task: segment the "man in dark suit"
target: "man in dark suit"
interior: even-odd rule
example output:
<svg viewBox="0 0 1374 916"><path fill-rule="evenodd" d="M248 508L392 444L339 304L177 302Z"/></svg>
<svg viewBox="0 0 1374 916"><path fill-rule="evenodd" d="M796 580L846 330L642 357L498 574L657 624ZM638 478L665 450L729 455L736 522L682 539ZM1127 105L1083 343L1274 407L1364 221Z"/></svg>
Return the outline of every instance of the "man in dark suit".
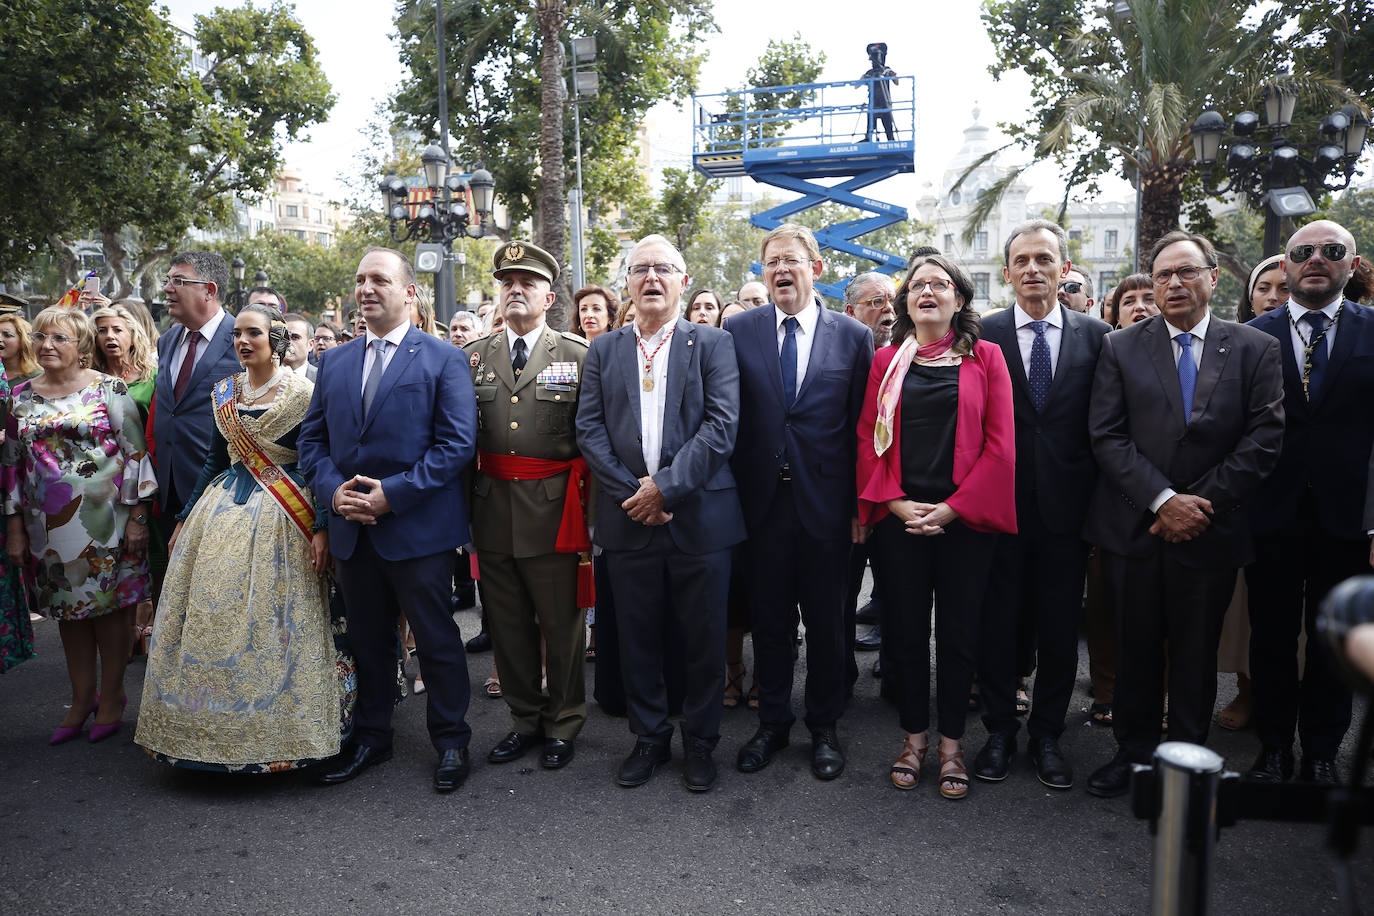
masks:
<svg viewBox="0 0 1374 916"><path fill-rule="evenodd" d="M587 354L576 422L578 446L599 483L594 539L603 549L616 604L627 713L637 744L616 773L619 785L642 786L670 756L671 729L664 678L664 635L670 619L678 621L687 679L683 708L684 781L691 791L709 791L718 775L711 755L719 738L730 548L745 536L729 460L739 423L738 373L731 336L719 330L680 319L677 306L688 281L682 256L663 236L651 235L640 241L627 256L629 293L636 312L634 323L596 338Z"/></svg>
<svg viewBox="0 0 1374 916"><path fill-rule="evenodd" d="M989 739L974 761L974 775L989 782L1005 779L1016 742L1017 633L1023 629L1034 634L1039 654L1032 709L1027 728L1031 756L1042 784L1063 790L1073 786L1073 769L1058 745L1077 673L1078 639L1087 552L1082 528L1097 472L1088 435L1088 405L1102 340L1111 328L1056 297L1064 277L1071 276L1065 230L1048 220L1035 219L1013 228L1006 242L1004 276L1015 290L1016 304L983 320L983 338L1002 347L1012 379L1016 435L1017 535L1000 535L982 618L979 681Z"/></svg>
<svg viewBox="0 0 1374 916"><path fill-rule="evenodd" d="M860 540L856 500L857 426L873 354L872 333L861 322L824 308L812 290L823 269L817 242L808 228L785 223L764 236L761 255L772 305L731 317L724 325L734 338L740 373L740 431L732 462L749 537L745 550L759 703L759 728L737 754L737 769L748 774L763 769L787 743L795 717L792 710L794 608L799 604L807 642L806 725L812 736L812 771L819 779L833 779L843 771L844 759L836 728L849 684L844 612L850 543Z"/></svg>
<svg viewBox="0 0 1374 916"><path fill-rule="evenodd" d="M359 680L353 741L320 777L325 785L343 782L391 756L393 707L398 639L395 625L402 608L413 631L427 686L427 724L431 742L440 755L434 778L436 791L453 792L468 775L470 728L465 720L469 694L466 658L450 604L453 551L470 539L460 474L474 455L477 423L475 397L462 351L413 327L408 318L416 296L414 267L402 253L375 247L366 252L357 270L355 295L367 326L365 337L334 348L321 357L313 398L299 437L300 465L320 505L326 506L336 580L343 595Z"/></svg>
<svg viewBox="0 0 1374 916"><path fill-rule="evenodd" d="M232 346L233 319L222 308L220 298L229 283L229 269L221 256L213 252L187 251L174 255L163 287L171 317L177 322L158 338L158 374L155 389L156 472L160 505L164 518L175 518L192 491L210 448L214 426L211 390L216 383L242 369Z"/></svg>
<svg viewBox="0 0 1374 916"><path fill-rule="evenodd" d="M1246 570L1249 599L1254 722L1262 748L1248 776L1277 783L1293 774L1292 738L1296 727L1303 753L1301 777L1318 782L1339 782L1335 759L1351 720L1352 700L1325 640L1312 638L1316 613L1327 592L1343 579L1369 570L1371 555L1362 513L1366 501L1370 453L1374 440L1374 310L1343 298L1343 289L1359 261L1353 236L1339 224L1318 220L1299 229L1289 240L1282 263L1290 291L1290 302L1251 321L1250 325L1276 338L1282 355L1286 428L1278 467L1257 492L1251 513L1256 541L1255 561ZM1299 683L1297 660L1298 636L1305 620L1308 634L1305 669Z"/></svg>
<svg viewBox="0 0 1374 916"><path fill-rule="evenodd" d="M1119 750L1113 759L1090 776L1089 792L1102 797L1115 797L1129 790L1131 763L1147 763L1160 739L1167 659L1170 739L1200 744L1206 741L1216 695L1216 657L1222 622L1240 568L1254 556L1245 505L1277 462L1283 434L1283 385L1278 342L1264 333L1210 316L1208 305L1219 278L1215 250L1204 237L1176 230L1159 239L1151 253L1155 298L1162 314L1105 337L1090 402L1089 425L1099 472L1084 534L1102 550L1105 573L1114 598L1117 629L1117 676L1113 726Z"/></svg>

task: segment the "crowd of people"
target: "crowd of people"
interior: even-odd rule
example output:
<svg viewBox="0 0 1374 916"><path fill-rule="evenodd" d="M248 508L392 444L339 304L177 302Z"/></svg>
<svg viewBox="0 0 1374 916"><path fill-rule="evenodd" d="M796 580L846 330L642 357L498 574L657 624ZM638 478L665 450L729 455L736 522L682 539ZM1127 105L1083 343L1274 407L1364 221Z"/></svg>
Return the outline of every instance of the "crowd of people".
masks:
<svg viewBox="0 0 1374 916"><path fill-rule="evenodd" d="M1162 738L1206 743L1221 671L1238 675L1238 696L1219 718L1225 728L1255 723L1259 744L1250 779L1333 782L1352 707L1329 646L1301 635L1334 585L1373 566L1374 314L1354 237L1332 221L1308 223L1251 273L1235 323L1213 314L1219 260L1206 237L1172 231L1096 306L1090 277L1071 264L1062 227L1032 219L1007 234L1004 273L1015 303L979 316L969 274L936 248L918 249L901 277L862 272L847 283L843 311L827 309L814 288L826 267L811 231L784 223L762 239L762 282L745 283L733 301L690 285L689 264L666 237L646 236L625 255L625 295L594 285L573 293L573 331L548 326L560 265L534 243L510 240L492 258L499 297L440 326L406 256L371 248L356 270L356 311L344 325L314 324L268 287L254 290L235 316L223 308L229 270L220 256L194 250L175 255L163 284L173 325L159 336L136 302L0 314L7 562L0 571L0 671L32 655L29 604L58 620L72 703L49 741L104 740L122 727L129 653L148 652L135 741L168 765L250 773L316 766L320 783L340 784L392 756L392 709L408 691L424 695L438 792L454 791L470 775L469 662L453 613L477 580L483 628L466 646L495 652L485 691L506 701L510 726L486 756L501 765L535 752L546 770L569 765L588 714L586 664L594 659L593 697L606 713L625 716L633 742L614 778L635 788L670 760L677 721L687 789L712 789L723 710L747 706L758 727L734 753L737 771L755 774L786 752L800 707L815 778L833 780L846 769L842 722L856 682L857 596L870 566L879 674L903 741L886 775L897 790L917 789L934 746L937 793L950 800L1007 777L1025 716L1028 756L1042 784L1064 791L1076 772L1060 744L1076 679L1079 635L1088 636L1094 721L1112 728L1118 750L1086 780L1093 795L1120 796ZM981 709L988 739L968 763L963 742L970 709ZM745 635L752 639L753 676L746 689ZM807 674L793 699L800 644ZM409 655L424 675L404 677Z"/></svg>

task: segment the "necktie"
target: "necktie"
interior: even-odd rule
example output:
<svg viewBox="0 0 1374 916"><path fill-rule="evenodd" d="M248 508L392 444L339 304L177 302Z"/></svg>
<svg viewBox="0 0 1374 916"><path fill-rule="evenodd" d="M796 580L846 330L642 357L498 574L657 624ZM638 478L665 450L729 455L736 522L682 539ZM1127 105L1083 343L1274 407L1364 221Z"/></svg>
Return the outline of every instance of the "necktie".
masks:
<svg viewBox="0 0 1374 916"><path fill-rule="evenodd" d="M517 338L514 345L513 353L512 366L514 371L517 376L521 373L527 362L526 345L523 338Z"/></svg>
<svg viewBox="0 0 1374 916"><path fill-rule="evenodd" d="M194 368L197 346L201 336L199 331L190 331L189 336L187 350L177 375L174 386L174 400L180 400L187 387Z"/></svg>
<svg viewBox="0 0 1374 916"><path fill-rule="evenodd" d="M1178 364L1178 373L1182 395L1184 421L1186 426L1190 419L1197 377L1197 367L1191 351L1191 345L1193 337L1192 333L1181 333L1174 338L1181 348Z"/></svg>
<svg viewBox="0 0 1374 916"><path fill-rule="evenodd" d="M792 316L788 316L783 323L785 335L780 354L781 373L786 405L790 408L795 399L797 377L797 352L796 331L798 327L798 320Z"/></svg>
<svg viewBox="0 0 1374 916"><path fill-rule="evenodd" d="M1037 320L1029 323L1035 335L1030 355L1029 372L1028 379L1032 401L1037 412L1043 409L1046 402L1052 376L1050 354L1046 335L1047 321Z"/></svg>
<svg viewBox="0 0 1374 916"><path fill-rule="evenodd" d="M1328 342L1325 337L1326 325L1326 317L1321 311L1312 311L1302 316L1302 321L1309 326L1308 343L1308 354L1304 362L1303 373L1305 388L1309 400L1315 398L1320 388L1325 369L1328 362Z"/></svg>
<svg viewBox="0 0 1374 916"><path fill-rule="evenodd" d="M385 358L388 342L380 338L376 338L371 342L374 349L374 358L363 389L362 401L364 418L366 418L380 385L385 368Z"/></svg>

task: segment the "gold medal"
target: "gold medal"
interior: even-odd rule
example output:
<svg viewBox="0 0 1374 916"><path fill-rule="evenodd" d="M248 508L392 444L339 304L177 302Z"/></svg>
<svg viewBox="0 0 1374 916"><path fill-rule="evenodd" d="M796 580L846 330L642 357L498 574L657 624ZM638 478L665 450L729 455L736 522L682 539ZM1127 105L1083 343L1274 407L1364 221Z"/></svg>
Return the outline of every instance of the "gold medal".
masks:
<svg viewBox="0 0 1374 916"><path fill-rule="evenodd" d="M649 392L654 389L654 379L647 377L642 380L642 391Z"/></svg>

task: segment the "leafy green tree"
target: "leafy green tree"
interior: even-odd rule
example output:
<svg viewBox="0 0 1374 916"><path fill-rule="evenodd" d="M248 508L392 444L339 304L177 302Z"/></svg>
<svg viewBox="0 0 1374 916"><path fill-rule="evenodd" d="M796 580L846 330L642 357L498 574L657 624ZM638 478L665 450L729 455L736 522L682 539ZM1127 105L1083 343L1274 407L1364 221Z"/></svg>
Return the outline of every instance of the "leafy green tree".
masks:
<svg viewBox="0 0 1374 916"><path fill-rule="evenodd" d="M777 90L769 87L788 87L812 84L818 81L826 59L825 52L813 49L797 31L791 41L772 38L756 64L746 72L746 85L739 87L740 93L726 97L724 111L732 119L738 119L745 114L746 100L750 112L766 111L775 113L770 121L751 121L746 116L743 123L728 123L717 130L717 142L739 143L747 127L750 144L757 146L773 145L770 140L782 136L796 120L778 116L776 112L800 108L810 104L812 93L806 90Z"/></svg>
<svg viewBox="0 0 1374 916"><path fill-rule="evenodd" d="M653 233L664 235L686 256L707 217L706 207L723 182L711 179L700 172L666 168L663 174L664 187L657 201L643 212L644 217L634 234L640 237Z"/></svg>

